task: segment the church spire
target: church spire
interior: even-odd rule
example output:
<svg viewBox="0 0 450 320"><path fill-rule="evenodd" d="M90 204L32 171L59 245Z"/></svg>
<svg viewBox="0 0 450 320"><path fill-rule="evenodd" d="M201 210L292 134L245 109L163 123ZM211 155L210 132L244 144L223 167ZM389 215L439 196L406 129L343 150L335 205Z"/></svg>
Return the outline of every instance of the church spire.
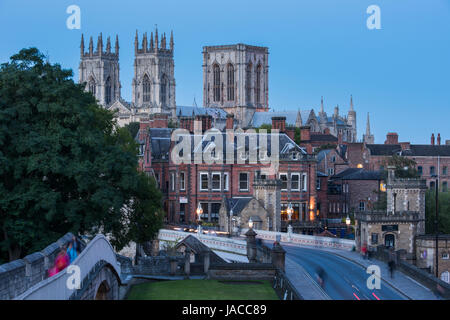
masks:
<svg viewBox="0 0 450 320"><path fill-rule="evenodd" d="M89 45L89 55L92 56L93 52L93 39L91 35Z"/></svg>
<svg viewBox="0 0 450 320"><path fill-rule="evenodd" d="M150 43L150 51L151 53L154 49L153 34L153 32L151 32Z"/></svg>
<svg viewBox="0 0 450 320"><path fill-rule="evenodd" d="M102 34L101 32L98 38L97 49L97 53L100 55L102 55L103 51L103 45Z"/></svg>
<svg viewBox="0 0 450 320"><path fill-rule="evenodd" d="M367 117L366 130L366 135L369 136L370 136L370 124L369 113L367 113Z"/></svg>
<svg viewBox="0 0 450 320"><path fill-rule="evenodd" d="M138 52L138 32L136 29L135 40L135 54L139 53Z"/></svg>
<svg viewBox="0 0 450 320"><path fill-rule="evenodd" d="M111 52L111 43L109 35L107 39L106 49L106 53L110 54Z"/></svg>
<svg viewBox="0 0 450 320"><path fill-rule="evenodd" d="M80 49L81 57L85 56L84 55L84 35L82 34L81 38L81 42Z"/></svg>
<svg viewBox="0 0 450 320"><path fill-rule="evenodd" d="M119 54L119 41L117 33L116 35L115 48L115 53L117 57Z"/></svg>

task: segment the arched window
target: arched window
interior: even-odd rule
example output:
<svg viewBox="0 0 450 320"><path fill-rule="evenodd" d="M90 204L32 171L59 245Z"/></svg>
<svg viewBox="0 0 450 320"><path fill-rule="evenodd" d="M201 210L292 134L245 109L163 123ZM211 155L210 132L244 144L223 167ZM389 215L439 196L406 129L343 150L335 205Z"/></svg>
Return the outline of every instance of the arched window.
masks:
<svg viewBox="0 0 450 320"><path fill-rule="evenodd" d="M150 91L151 87L150 80L147 75L145 75L143 81L143 101L145 102L149 102L150 100Z"/></svg>
<svg viewBox="0 0 450 320"><path fill-rule="evenodd" d="M167 91L168 93L167 87L168 83L167 78L165 74L164 73L161 80L160 91L160 99L162 104L165 105L167 101Z"/></svg>
<svg viewBox="0 0 450 320"><path fill-rule="evenodd" d="M252 64L251 62L247 65L246 72L246 97L247 103L251 103L251 92L252 70Z"/></svg>
<svg viewBox="0 0 450 320"><path fill-rule="evenodd" d="M105 84L105 103L108 104L110 103L112 99L111 96L111 82L110 77L108 77Z"/></svg>
<svg viewBox="0 0 450 320"><path fill-rule="evenodd" d="M228 64L227 69L227 100L230 101L234 101L234 68L232 64Z"/></svg>
<svg viewBox="0 0 450 320"><path fill-rule="evenodd" d="M216 102L220 101L220 68L218 64L215 64L213 67L213 89L214 101Z"/></svg>
<svg viewBox="0 0 450 320"><path fill-rule="evenodd" d="M261 70L262 68L260 64L258 64L258 66L256 68L256 78L255 89L256 103L259 104L261 99L260 100L261 88Z"/></svg>
<svg viewBox="0 0 450 320"><path fill-rule="evenodd" d="M91 92L95 97L96 91L96 85L94 79L91 77L88 84L89 92Z"/></svg>

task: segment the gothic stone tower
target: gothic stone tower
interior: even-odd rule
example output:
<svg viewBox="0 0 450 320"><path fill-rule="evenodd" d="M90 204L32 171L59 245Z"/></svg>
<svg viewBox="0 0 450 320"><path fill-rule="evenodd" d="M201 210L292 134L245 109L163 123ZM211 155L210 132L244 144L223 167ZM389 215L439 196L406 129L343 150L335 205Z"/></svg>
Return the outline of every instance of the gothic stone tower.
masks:
<svg viewBox="0 0 450 320"><path fill-rule="evenodd" d="M203 98L205 107L217 107L222 108L229 113L234 115L241 127L246 127L256 111L268 111L268 57L269 53L267 47L259 47L242 44L234 45L212 46L203 46Z"/></svg>
<svg viewBox="0 0 450 320"><path fill-rule="evenodd" d="M109 37L108 37L105 51L103 51L103 44L102 35L101 32L98 38L96 51L94 51L92 37L90 37L89 47L89 51L85 53L84 50L84 36L82 35L80 48L81 52L79 68L79 83L85 83L86 85L85 90L93 93L99 103L105 107L107 107L120 98L120 92L121 86L119 76L119 49L118 36L116 36L115 53L111 52L111 42Z"/></svg>
<svg viewBox="0 0 450 320"><path fill-rule="evenodd" d="M160 113L168 114L173 119L176 115L175 92L174 63L173 55L174 49L173 33L171 33L169 48L167 48L166 35L162 35L160 41L158 35L158 31L156 28L154 40L152 31L149 44L146 32L144 33L142 41L142 47L139 48L137 31L136 30L135 46L134 77L132 83L133 89L132 102L139 112L147 112L151 114Z"/></svg>

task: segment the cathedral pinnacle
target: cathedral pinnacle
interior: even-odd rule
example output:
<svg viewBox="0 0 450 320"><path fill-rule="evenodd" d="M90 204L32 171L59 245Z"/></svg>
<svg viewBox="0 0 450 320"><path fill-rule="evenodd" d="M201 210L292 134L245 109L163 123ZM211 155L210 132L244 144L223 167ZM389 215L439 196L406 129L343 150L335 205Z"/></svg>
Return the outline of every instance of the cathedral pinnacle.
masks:
<svg viewBox="0 0 450 320"><path fill-rule="evenodd" d="M107 40L106 49L106 53L110 54L111 52L111 46L110 37L108 36Z"/></svg>
<svg viewBox="0 0 450 320"><path fill-rule="evenodd" d="M354 111L353 106L353 101L352 96L351 94L350 105L350 111Z"/></svg>
<svg viewBox="0 0 450 320"><path fill-rule="evenodd" d="M170 50L173 51L174 49L174 43L173 34L173 30L171 31L170 44Z"/></svg>
<svg viewBox="0 0 450 320"><path fill-rule="evenodd" d="M85 56L84 55L84 35L82 34L81 38L81 42L80 49L81 57Z"/></svg>
<svg viewBox="0 0 450 320"><path fill-rule="evenodd" d="M118 57L119 51L119 42L118 35L116 35L115 49L115 53Z"/></svg>

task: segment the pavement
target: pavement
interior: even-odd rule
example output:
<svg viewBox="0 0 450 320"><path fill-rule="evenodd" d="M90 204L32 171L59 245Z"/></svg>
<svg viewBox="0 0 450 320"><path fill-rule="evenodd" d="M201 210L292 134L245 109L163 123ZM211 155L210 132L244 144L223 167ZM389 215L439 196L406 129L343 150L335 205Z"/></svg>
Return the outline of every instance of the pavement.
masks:
<svg viewBox="0 0 450 320"><path fill-rule="evenodd" d="M298 291L308 300L321 300L329 298L340 300L403 300L407 299L418 300L436 300L441 299L430 290L415 280L399 271L395 271L392 279L390 276L387 264L375 259L366 260L357 252L323 248L304 247L282 243L286 251L286 274ZM369 289L366 282L369 276L366 270L369 265L375 265L379 267L381 272L381 289ZM316 272L318 268L323 268L326 272L327 277L323 288L317 285Z"/></svg>

